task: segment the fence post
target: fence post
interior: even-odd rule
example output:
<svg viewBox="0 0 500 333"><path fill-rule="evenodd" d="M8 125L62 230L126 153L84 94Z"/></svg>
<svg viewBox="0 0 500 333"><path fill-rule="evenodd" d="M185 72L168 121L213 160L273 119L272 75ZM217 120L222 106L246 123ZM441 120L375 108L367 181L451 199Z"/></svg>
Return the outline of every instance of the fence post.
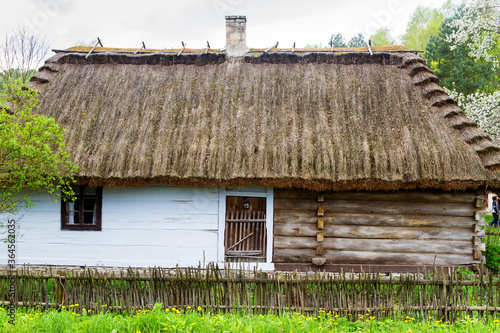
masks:
<svg viewBox="0 0 500 333"><path fill-rule="evenodd" d="M59 308L62 306L65 298L66 281L65 277L65 272L63 271L57 271L56 279L56 307Z"/></svg>
<svg viewBox="0 0 500 333"><path fill-rule="evenodd" d="M442 272L442 284L437 285L437 295L439 300L438 303L437 320L446 321L448 321L448 313L447 309L448 305L448 294L449 294L448 290L450 287L450 283L448 283L447 279L447 275Z"/></svg>

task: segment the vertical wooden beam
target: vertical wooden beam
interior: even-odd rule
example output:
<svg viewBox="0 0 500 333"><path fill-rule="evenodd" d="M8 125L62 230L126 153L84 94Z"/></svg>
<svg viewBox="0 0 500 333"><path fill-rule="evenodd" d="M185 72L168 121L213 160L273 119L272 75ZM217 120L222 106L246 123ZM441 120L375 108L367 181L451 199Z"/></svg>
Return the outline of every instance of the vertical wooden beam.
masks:
<svg viewBox="0 0 500 333"><path fill-rule="evenodd" d="M218 232L217 237L218 235L217 246L217 262L221 263L224 262L225 254L224 237L225 239L225 230L226 208L226 188L222 187L219 190L219 200L218 213L219 217L218 226Z"/></svg>
<svg viewBox="0 0 500 333"><path fill-rule="evenodd" d="M266 263L272 263L273 259L273 248L274 240L273 242L274 230L274 191L273 187L268 187L266 190L266 230L267 234L266 241L267 242L266 247Z"/></svg>

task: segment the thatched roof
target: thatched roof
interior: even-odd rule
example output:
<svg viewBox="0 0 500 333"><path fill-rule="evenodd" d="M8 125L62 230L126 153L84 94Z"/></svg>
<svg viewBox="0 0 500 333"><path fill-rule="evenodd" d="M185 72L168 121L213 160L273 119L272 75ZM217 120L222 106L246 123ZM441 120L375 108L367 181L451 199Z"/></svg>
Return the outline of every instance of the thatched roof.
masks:
<svg viewBox="0 0 500 333"><path fill-rule="evenodd" d="M493 172L500 168L500 151L439 86L438 79L419 57L412 54L380 51L371 55L366 52L348 53L314 53L298 54L278 52L228 59L224 53L191 54L180 55L159 53L136 55L113 52L96 54L62 53L50 58L31 82L41 93L41 112L53 117L65 128L69 152L80 168L81 182L114 186L162 183L198 186L229 186L250 184L280 187L293 187L321 190L436 188L452 190L497 187L499 176Z"/></svg>

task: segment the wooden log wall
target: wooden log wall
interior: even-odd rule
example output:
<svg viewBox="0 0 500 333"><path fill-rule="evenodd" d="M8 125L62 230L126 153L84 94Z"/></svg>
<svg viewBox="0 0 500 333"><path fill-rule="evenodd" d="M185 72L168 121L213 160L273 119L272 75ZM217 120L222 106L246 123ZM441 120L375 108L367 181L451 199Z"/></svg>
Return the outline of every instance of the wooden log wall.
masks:
<svg viewBox="0 0 500 333"><path fill-rule="evenodd" d="M276 190L274 200L274 251L273 262L277 264L277 269L291 269L298 264L321 266L351 264L371 266L376 265L451 266L480 264L485 247L484 239L484 219L481 214L484 210L484 193L423 191L399 192L343 192L321 193L305 191Z"/></svg>

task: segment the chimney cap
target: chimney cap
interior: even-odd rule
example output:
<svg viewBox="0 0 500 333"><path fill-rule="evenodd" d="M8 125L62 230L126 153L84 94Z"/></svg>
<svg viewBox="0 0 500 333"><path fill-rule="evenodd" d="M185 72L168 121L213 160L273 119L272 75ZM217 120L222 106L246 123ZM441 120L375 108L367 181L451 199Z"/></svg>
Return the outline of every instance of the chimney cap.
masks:
<svg viewBox="0 0 500 333"><path fill-rule="evenodd" d="M246 16L242 15L228 15L230 16L225 16L225 19L228 20L240 20L240 19L245 21L246 23Z"/></svg>

